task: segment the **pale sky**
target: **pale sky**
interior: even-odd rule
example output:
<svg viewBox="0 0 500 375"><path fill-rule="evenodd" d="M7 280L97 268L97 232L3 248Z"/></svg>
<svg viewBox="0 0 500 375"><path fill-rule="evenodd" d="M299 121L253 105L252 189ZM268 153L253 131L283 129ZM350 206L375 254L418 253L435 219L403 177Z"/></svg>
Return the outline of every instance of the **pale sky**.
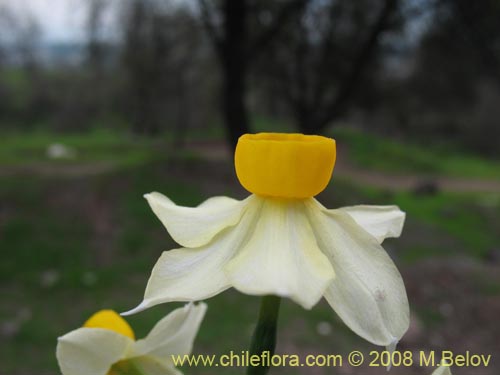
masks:
<svg viewBox="0 0 500 375"><path fill-rule="evenodd" d="M85 38L85 24L87 9L87 0L0 0L0 10L6 8L18 18L22 19L26 17L32 16L41 27L42 31L41 39L45 41L59 41L59 42L79 40ZM114 14L113 9L113 4L117 0L109 0L110 4L105 14L105 19L104 23L109 32L111 27Z"/></svg>

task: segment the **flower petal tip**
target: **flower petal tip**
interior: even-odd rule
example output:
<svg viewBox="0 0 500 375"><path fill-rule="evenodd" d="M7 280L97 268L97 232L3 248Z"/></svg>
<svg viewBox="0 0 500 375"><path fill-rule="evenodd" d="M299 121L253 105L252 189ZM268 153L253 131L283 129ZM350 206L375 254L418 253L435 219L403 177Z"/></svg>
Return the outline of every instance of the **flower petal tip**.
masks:
<svg viewBox="0 0 500 375"><path fill-rule="evenodd" d="M143 198L146 198L144 199L149 200L154 192L150 192L150 193L143 194Z"/></svg>
<svg viewBox="0 0 500 375"><path fill-rule="evenodd" d="M399 341L397 338L393 337L393 338L390 344L386 346L386 351L388 351L390 355L389 358L392 358L392 354L396 349L397 345ZM386 371L390 371L390 370L392 366L392 361L389 361L389 363L387 367L386 366Z"/></svg>
<svg viewBox="0 0 500 375"><path fill-rule="evenodd" d="M149 304L145 301L144 301L141 303L136 307L132 309L125 312L120 313L121 316L129 316L135 314L144 310L148 308L149 306Z"/></svg>

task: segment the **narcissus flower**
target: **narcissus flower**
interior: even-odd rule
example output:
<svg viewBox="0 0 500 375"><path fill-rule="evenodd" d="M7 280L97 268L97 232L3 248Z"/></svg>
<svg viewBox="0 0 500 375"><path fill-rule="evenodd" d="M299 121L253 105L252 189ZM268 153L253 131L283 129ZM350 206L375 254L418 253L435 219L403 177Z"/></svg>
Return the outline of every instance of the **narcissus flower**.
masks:
<svg viewBox="0 0 500 375"><path fill-rule="evenodd" d="M93 315L83 326L59 338L56 353L60 368L63 375L117 375L124 373L128 374L169 375L178 375L182 373L176 369L172 361L172 356L190 354L194 340L206 310L206 305L201 303L197 305L190 304L175 310L157 323L145 338L136 341L133 330L123 318L112 310L102 310Z"/></svg>
<svg viewBox="0 0 500 375"><path fill-rule="evenodd" d="M134 313L163 302L203 300L232 287L251 295L276 295L290 298L305 308L310 309L323 297L353 331L370 342L380 345L393 346L407 330L409 322L409 308L405 288L399 272L381 244L386 237L398 237L402 231L405 215L397 206L354 206L331 210L324 207L314 197L326 187L331 177L336 157L335 140L323 137L294 134L261 133L241 136L236 149L235 164L238 180L252 195L240 201L226 197L214 197L193 208L178 206L162 194L154 192L145 196L152 209L175 241L184 247L164 252L154 267L146 289L144 300L139 306L127 313Z"/></svg>

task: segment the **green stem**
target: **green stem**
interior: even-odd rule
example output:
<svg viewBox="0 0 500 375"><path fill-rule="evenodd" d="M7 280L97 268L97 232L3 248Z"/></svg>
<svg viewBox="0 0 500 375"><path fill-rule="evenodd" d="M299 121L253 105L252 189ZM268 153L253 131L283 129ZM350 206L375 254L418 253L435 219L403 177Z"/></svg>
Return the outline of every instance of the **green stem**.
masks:
<svg viewBox="0 0 500 375"><path fill-rule="evenodd" d="M132 360L123 360L114 364L111 369L107 375L145 375L133 362Z"/></svg>
<svg viewBox="0 0 500 375"><path fill-rule="evenodd" d="M264 358L263 353L269 352L269 360L274 353L276 342L276 337L278 318L281 298L276 296L264 296L261 300L261 306L258 321L252 339L249 352L250 358L255 355ZM247 375L264 375L268 373L269 367L266 359L257 366L248 365L247 370Z"/></svg>

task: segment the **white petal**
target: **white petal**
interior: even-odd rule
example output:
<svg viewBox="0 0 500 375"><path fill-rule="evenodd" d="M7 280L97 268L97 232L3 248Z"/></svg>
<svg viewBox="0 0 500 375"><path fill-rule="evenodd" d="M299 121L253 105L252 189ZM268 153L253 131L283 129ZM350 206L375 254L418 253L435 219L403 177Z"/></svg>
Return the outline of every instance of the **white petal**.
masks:
<svg viewBox="0 0 500 375"><path fill-rule="evenodd" d="M130 315L161 303L176 301L198 301L214 296L230 287L229 281L223 271L225 265L240 248L255 217L254 213L261 208L258 200L251 200L247 209L240 222L237 226L227 228L216 236L209 244L195 249L187 248L176 249L164 252L154 267L145 292L144 300L139 306L121 315Z"/></svg>
<svg viewBox="0 0 500 375"><path fill-rule="evenodd" d="M106 375L112 365L122 359L126 358L130 349L133 344L133 340L125 336L110 330L97 328L79 328L59 338L56 351L57 358L61 371L63 375Z"/></svg>
<svg viewBox="0 0 500 375"><path fill-rule="evenodd" d="M343 211L350 215L358 225L377 239L381 244L384 239L391 237L399 237L401 234L405 219L405 213L396 206L381 206L359 205L357 206L344 207L337 210L328 210L331 211Z"/></svg>
<svg viewBox="0 0 500 375"><path fill-rule="evenodd" d="M218 233L227 227L232 226L238 223L245 209L247 203L251 196L244 200L240 201L226 197L214 197L207 200L197 207L187 207L175 205L172 201L165 196L156 192L144 195L153 211L158 217L174 240L182 246L191 248L201 246L206 244Z"/></svg>
<svg viewBox="0 0 500 375"><path fill-rule="evenodd" d="M320 248L327 254L333 266L336 276L324 295L332 307L347 325L356 333L367 340L378 345L388 345L401 338L408 328L409 324L409 306L403 281L398 270L383 248L377 243L376 239L360 228L352 218L341 211L333 212L325 212L317 201L313 200L309 206L309 213Z"/></svg>
<svg viewBox="0 0 500 375"><path fill-rule="evenodd" d="M328 285L334 277L334 272L326 256L318 248L313 231L308 221L305 206L302 201L283 201L259 198L263 203L255 228L243 248L233 260L226 266L226 272L232 285L241 292L253 295L264 295L271 294L288 297L308 309L318 302Z"/></svg>
<svg viewBox="0 0 500 375"><path fill-rule="evenodd" d="M136 342L134 348L135 355L155 357L162 363L166 360L172 362L171 355L182 355L191 353L194 340L206 311L206 304L201 303L197 305L190 304L175 310L158 322L146 337Z"/></svg>

